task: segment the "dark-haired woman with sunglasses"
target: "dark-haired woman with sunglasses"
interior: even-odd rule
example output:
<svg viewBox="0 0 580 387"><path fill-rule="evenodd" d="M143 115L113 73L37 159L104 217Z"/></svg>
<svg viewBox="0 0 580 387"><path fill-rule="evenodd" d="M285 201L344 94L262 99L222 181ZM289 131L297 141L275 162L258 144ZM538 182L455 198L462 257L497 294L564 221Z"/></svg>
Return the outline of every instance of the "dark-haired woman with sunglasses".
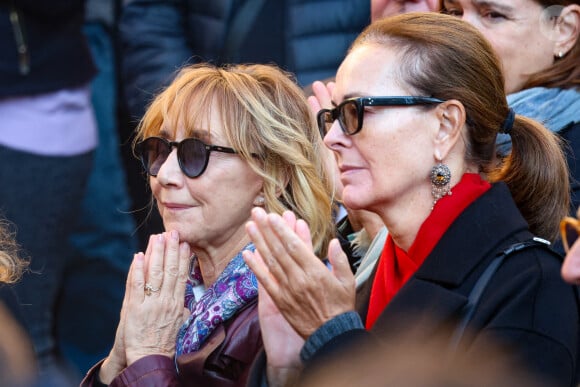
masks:
<svg viewBox="0 0 580 387"><path fill-rule="evenodd" d="M151 237L146 253L136 253L127 281L127 289L115 342L108 358L93 368L82 384L149 385L244 386L253 359L262 347L257 308L257 279L242 259L242 252L256 249L244 229L254 207L281 214L288 209L296 212L313 226L313 249L322 256L334 230L331 215L330 188L322 160L318 156L322 141L302 91L288 75L271 65L242 65L220 68L204 64L184 68L170 86L154 99L138 127L135 153L142 161L157 206L167 232Z"/></svg>
<svg viewBox="0 0 580 387"><path fill-rule="evenodd" d="M389 233L381 255L369 280L355 293L355 282L346 258L335 239L329 246L330 271L310 248L308 222L289 211L281 216L255 208L247 228L257 250L244 252L245 259L270 297L260 297L260 308L279 311L276 319L271 313L261 324L267 359L263 374L257 366L255 375L264 375L272 385L280 385L301 372L296 357L311 368L328 362L334 354L348 360L354 345L392 344L391 339L417 322L425 338L447 330L448 346L437 357L452 362L467 353L477 353L479 343L495 339L516 362L550 385L573 386L577 383L580 315L577 293L560 276L561 259L548 245L557 238L560 219L567 213L569 201L568 170L557 136L536 121L514 114L506 100L500 62L482 34L470 24L452 16L435 13L408 13L372 23L355 41L339 69L332 92L332 106L325 106L317 119L326 144L336 156L343 188L342 199L347 207L375 212L381 217ZM511 135L513 151L500 163L496 158L496 140L499 132ZM301 346L294 338L292 329L307 341ZM506 358L480 358L489 364ZM280 331L290 325L286 337Z"/></svg>

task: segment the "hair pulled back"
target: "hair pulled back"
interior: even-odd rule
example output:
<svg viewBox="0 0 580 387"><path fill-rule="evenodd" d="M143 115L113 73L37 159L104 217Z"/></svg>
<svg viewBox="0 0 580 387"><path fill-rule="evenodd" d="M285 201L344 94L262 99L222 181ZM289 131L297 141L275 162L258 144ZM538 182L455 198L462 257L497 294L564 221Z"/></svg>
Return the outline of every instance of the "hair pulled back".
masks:
<svg viewBox="0 0 580 387"><path fill-rule="evenodd" d="M443 100L456 99L464 105L467 117L466 122L465 141L467 145L466 161L477 164L481 173L491 182L503 181L507 184L518 207L529 224L532 232L546 239L556 240L560 219L567 214L569 202L568 170L559 139L538 122L516 115L510 134L512 138L512 154L499 161L496 155L496 137L510 111L506 99L500 63L492 48L480 32L469 24L453 16L435 13L408 13L380 20L368 26L354 42L351 51L360 45L377 44L396 49L400 54L401 62L399 78L407 85L415 89L419 95L429 95Z"/></svg>

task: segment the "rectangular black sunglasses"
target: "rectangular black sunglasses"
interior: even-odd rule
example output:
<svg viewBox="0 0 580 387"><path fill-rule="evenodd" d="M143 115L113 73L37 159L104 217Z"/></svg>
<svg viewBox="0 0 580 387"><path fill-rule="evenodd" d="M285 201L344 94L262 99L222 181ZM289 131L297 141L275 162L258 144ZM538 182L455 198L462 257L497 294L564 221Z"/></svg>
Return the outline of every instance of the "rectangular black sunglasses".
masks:
<svg viewBox="0 0 580 387"><path fill-rule="evenodd" d="M317 121L320 133L323 138L329 130L335 120L338 120L342 131L347 135L353 135L359 132L362 128L365 106L402 106L425 105L438 104L446 101L434 97L418 96L377 96L373 97L360 97L347 99L332 109L321 109L317 115Z"/></svg>

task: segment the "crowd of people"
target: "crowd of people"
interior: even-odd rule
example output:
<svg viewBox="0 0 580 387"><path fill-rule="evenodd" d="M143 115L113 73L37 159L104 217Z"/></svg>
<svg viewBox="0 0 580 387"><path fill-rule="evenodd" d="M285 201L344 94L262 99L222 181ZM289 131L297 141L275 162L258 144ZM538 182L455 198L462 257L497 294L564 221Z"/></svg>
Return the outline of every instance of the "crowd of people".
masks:
<svg viewBox="0 0 580 387"><path fill-rule="evenodd" d="M483 2L468 0L207 1L97 0L56 1L48 5L28 0L0 4L0 29L6 54L0 60L0 156L5 158L0 174L6 184L0 197L0 385L29 386L165 386L474 385L578 386L580 382L580 174L576 159L580 149L580 2L527 0Z"/></svg>

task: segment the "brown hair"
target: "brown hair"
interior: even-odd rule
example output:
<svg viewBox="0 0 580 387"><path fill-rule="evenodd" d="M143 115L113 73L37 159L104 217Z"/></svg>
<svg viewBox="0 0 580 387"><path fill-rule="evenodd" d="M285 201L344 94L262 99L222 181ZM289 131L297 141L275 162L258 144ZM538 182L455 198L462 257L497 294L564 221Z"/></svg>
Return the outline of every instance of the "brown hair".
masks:
<svg viewBox="0 0 580 387"><path fill-rule="evenodd" d="M557 237L559 220L568 213L569 195L568 170L560 143L556 136L538 122L516 115L511 134L513 151L500 163L496 160L495 147L497 134L509 111L504 89L504 82L499 61L489 44L476 28L456 17L435 13L407 13L375 22L365 29L353 44L353 48L365 44L380 44L395 48L400 54L401 62L399 78L422 95L428 95L444 100L454 99L460 101L465 107L467 119L466 126L467 161L475 163L491 182L503 180L507 184L518 207L529 224L533 233L552 241Z"/></svg>
<svg viewBox="0 0 580 387"><path fill-rule="evenodd" d="M534 87L559 88L567 89L570 88L580 88L580 66L577 65L580 63L580 37L578 37L572 49L562 58L556 58L553 64L546 69L531 75L522 88L523 90ZM564 7L574 4L580 5L580 1L561 0L551 1L540 1L532 0L539 4L545 8L552 6L560 6ZM444 1L442 0L439 3L439 9L445 13Z"/></svg>
<svg viewBox="0 0 580 387"><path fill-rule="evenodd" d="M264 181L265 210L280 214L285 210L292 210L309 224L315 249L321 256L325 256L328 243L334 234L331 206L331 187L321 155L321 148L323 144L308 104L301 90L288 73L272 65L235 65L220 67L208 64L196 64L182 69L174 81L154 99L137 128L136 141L159 134L161 129L174 134L180 124L185 128L185 135L191 137L209 115L211 109L219 109L226 137L231 145Z"/></svg>

